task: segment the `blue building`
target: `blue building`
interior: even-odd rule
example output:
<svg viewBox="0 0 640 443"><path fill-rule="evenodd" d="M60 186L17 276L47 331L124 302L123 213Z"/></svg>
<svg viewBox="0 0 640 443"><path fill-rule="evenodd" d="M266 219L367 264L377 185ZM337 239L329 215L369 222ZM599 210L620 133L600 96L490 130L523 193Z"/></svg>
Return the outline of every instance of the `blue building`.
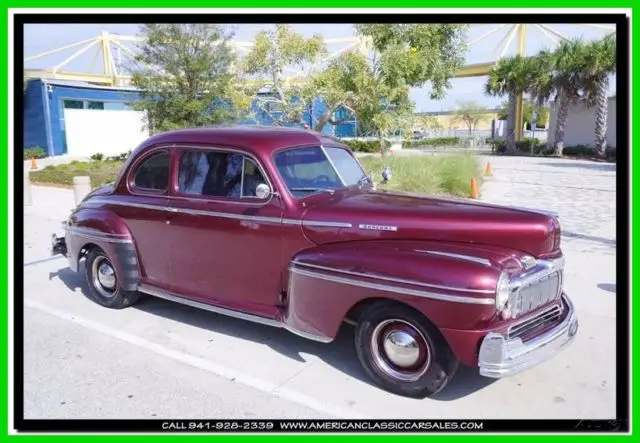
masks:
<svg viewBox="0 0 640 443"><path fill-rule="evenodd" d="M129 103L136 98L137 93L134 89L101 87L85 83L42 79L37 79L28 81L24 95L24 148L39 146L43 148L48 156L67 154L64 109L119 110L130 109Z"/></svg>
<svg viewBox="0 0 640 443"><path fill-rule="evenodd" d="M67 154L67 142L65 126L65 109L114 110L131 110L130 104L137 96L137 91L131 88L95 86L89 83L42 79L34 79L27 82L24 97L24 149L37 146L44 149L48 157ZM342 137L356 136L357 125L355 119L341 123L336 128L328 123L321 132ZM304 119L312 128L327 109L320 99L316 99L308 111L304 112ZM249 124L272 125L274 113L256 112L257 119L238 122L240 124ZM335 119L345 120L344 109L336 113ZM256 101L253 110L258 111Z"/></svg>

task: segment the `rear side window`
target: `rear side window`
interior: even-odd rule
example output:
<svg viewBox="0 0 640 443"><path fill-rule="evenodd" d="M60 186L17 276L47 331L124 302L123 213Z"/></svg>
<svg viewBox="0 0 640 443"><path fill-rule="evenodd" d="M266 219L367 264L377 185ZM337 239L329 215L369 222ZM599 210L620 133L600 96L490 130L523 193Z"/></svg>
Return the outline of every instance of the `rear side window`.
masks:
<svg viewBox="0 0 640 443"><path fill-rule="evenodd" d="M142 162L138 167L135 173L134 180L134 187L143 190L165 191L168 187L169 177L169 156L167 152L161 152L151 156Z"/></svg>

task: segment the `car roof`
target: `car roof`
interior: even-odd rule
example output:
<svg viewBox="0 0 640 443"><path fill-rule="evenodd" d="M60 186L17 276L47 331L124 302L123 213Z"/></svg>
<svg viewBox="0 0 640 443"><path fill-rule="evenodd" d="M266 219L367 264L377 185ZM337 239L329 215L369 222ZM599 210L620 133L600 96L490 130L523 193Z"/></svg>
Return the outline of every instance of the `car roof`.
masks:
<svg viewBox="0 0 640 443"><path fill-rule="evenodd" d="M245 149L250 153L260 156L269 155L276 149L308 145L343 144L340 140L331 136L299 128L247 126L240 126L205 128L196 128L175 130L162 133L149 138L139 147L143 149L147 147L168 144L187 144L191 143L199 145L227 146Z"/></svg>

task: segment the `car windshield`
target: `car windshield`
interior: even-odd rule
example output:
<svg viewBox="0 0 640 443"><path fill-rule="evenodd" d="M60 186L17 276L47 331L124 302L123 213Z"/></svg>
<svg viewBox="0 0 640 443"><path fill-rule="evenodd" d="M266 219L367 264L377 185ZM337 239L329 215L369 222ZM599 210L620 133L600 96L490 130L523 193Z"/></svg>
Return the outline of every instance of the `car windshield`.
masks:
<svg viewBox="0 0 640 443"><path fill-rule="evenodd" d="M369 184L369 179L355 158L344 148L318 146L292 149L278 153L275 157L276 166L282 178L292 195L299 198L317 192L323 192L361 184Z"/></svg>

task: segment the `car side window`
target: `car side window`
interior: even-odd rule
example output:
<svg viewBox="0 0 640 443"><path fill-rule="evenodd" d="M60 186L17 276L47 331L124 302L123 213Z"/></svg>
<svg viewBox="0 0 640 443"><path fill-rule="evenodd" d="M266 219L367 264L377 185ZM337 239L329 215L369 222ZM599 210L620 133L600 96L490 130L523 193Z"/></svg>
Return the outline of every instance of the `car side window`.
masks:
<svg viewBox="0 0 640 443"><path fill-rule="evenodd" d="M169 176L169 154L166 152L161 152L152 155L141 163L137 168L133 180L135 188L146 190L163 191L168 188Z"/></svg>
<svg viewBox="0 0 640 443"><path fill-rule="evenodd" d="M255 162L251 159L241 154L233 152L194 150L186 150L181 153L179 162L178 189L180 193L190 195L198 195L216 197L228 197L232 198L255 197L256 186L260 183L266 183Z"/></svg>

